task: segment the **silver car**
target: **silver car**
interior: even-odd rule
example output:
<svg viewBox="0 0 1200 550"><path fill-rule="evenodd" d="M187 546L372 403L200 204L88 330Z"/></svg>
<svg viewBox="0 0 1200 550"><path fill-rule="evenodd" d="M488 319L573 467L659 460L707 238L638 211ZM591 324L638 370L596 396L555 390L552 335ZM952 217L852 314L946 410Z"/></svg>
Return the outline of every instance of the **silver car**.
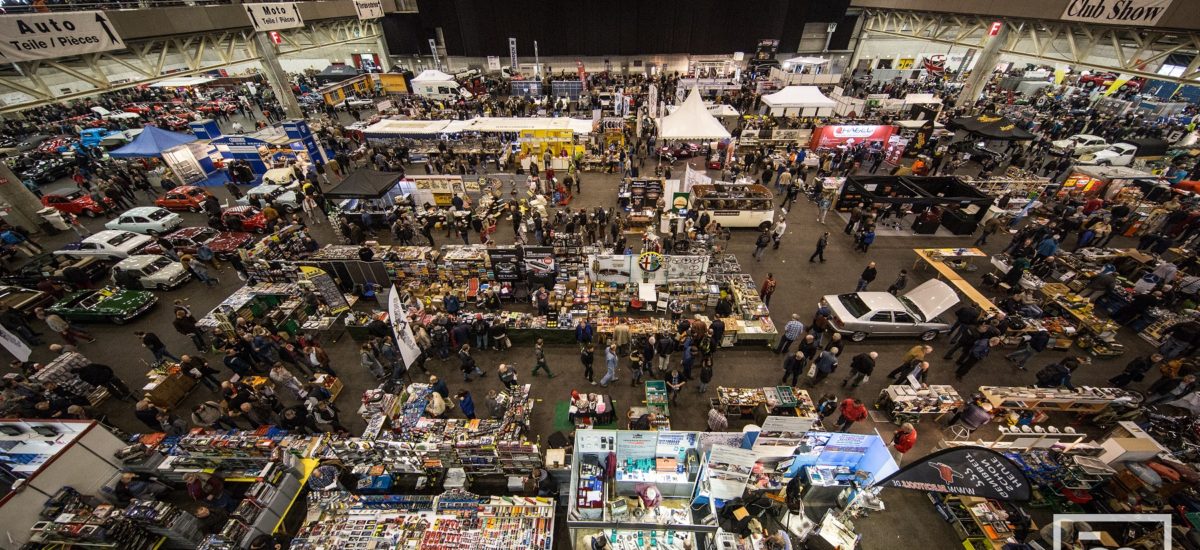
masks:
<svg viewBox="0 0 1200 550"><path fill-rule="evenodd" d="M950 330L950 326L937 317L960 301L956 293L947 283L933 278L901 296L894 296L886 292L860 292L837 295L825 295L819 304L829 309L831 325L837 332L849 335L850 341L859 342L870 336L919 336L922 340L929 341Z"/></svg>

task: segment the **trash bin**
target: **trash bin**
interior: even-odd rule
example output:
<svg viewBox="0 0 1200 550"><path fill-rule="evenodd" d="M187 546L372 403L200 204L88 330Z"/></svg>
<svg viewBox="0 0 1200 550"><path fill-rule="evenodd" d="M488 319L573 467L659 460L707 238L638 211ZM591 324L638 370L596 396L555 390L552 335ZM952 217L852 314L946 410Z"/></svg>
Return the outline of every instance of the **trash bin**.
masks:
<svg viewBox="0 0 1200 550"><path fill-rule="evenodd" d="M46 207L37 212L52 230L52 234L56 234L59 232L70 230L70 226L60 212L55 209L50 207Z"/></svg>

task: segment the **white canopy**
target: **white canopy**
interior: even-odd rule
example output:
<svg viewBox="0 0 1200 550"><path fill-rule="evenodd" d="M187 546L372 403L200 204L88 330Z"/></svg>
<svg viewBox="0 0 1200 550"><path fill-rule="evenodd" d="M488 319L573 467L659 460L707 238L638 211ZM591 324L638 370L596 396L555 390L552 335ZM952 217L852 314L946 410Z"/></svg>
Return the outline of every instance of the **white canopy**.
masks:
<svg viewBox="0 0 1200 550"><path fill-rule="evenodd" d="M410 120L384 119L363 129L364 135L369 138L409 137L420 136L436 136L442 133L451 133L445 129L453 121L445 120Z"/></svg>
<svg viewBox="0 0 1200 550"><path fill-rule="evenodd" d="M941 100L932 94L922 93L910 93L903 98L904 104L942 104Z"/></svg>
<svg viewBox="0 0 1200 550"><path fill-rule="evenodd" d="M715 105L709 104L706 107L709 113L715 116L740 116L740 113L732 106L725 104L719 104ZM668 105L666 108L668 114L672 113L679 109L679 106L673 105Z"/></svg>
<svg viewBox="0 0 1200 550"><path fill-rule="evenodd" d="M413 82L427 82L448 81L452 81L454 80L453 76L435 69L429 69L421 72L419 75L412 79Z"/></svg>
<svg viewBox="0 0 1200 550"><path fill-rule="evenodd" d="M163 80L152 84L149 87L164 88L190 87L207 83L217 79L211 77L181 77Z"/></svg>
<svg viewBox="0 0 1200 550"><path fill-rule="evenodd" d="M468 120L420 120L384 119L363 129L364 135L369 138L383 138L433 136L463 132L485 132L498 133L505 132L514 133L524 130L534 130L555 129L570 130L577 134L590 134L592 130L592 120L563 117L478 117Z"/></svg>
<svg viewBox="0 0 1200 550"><path fill-rule="evenodd" d="M762 102L773 108L831 108L835 106L836 102L822 94L817 86L788 86L777 92L762 97Z"/></svg>
<svg viewBox="0 0 1200 550"><path fill-rule="evenodd" d="M825 58L800 56L788 59L783 62L784 65L818 65L827 64L831 61Z"/></svg>
<svg viewBox="0 0 1200 550"><path fill-rule="evenodd" d="M698 89L693 88L686 99L675 112L663 118L660 125L660 138L664 140L674 140L725 139L730 137L730 133L724 127L708 110L700 96Z"/></svg>

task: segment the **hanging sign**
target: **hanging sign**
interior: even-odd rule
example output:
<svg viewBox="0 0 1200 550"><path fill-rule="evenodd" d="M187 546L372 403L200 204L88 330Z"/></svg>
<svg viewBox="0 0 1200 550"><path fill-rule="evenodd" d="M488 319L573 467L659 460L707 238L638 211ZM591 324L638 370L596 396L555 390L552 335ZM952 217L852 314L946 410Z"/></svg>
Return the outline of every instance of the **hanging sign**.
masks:
<svg viewBox="0 0 1200 550"><path fill-rule="evenodd" d="M1161 18L1172 4L1172 0L1070 0L1059 19L1098 24L1107 24L1136 26L1143 25L1155 25Z"/></svg>
<svg viewBox="0 0 1200 550"><path fill-rule="evenodd" d="M31 350L27 344L17 336L4 327L0 327L0 344L16 358L21 361L28 361L31 354Z"/></svg>
<svg viewBox="0 0 1200 550"><path fill-rule="evenodd" d="M104 13L100 11L80 11L39 14L29 14L0 16L0 63L54 58L124 49L125 45Z"/></svg>
<svg viewBox="0 0 1200 550"><path fill-rule="evenodd" d="M249 3L243 5L255 31L267 31L303 27L304 23L296 3Z"/></svg>
<svg viewBox="0 0 1200 550"><path fill-rule="evenodd" d="M517 56L517 41L515 37L510 37L508 40L509 45L510 65L510 74L516 75L519 72Z"/></svg>
<svg viewBox="0 0 1200 550"><path fill-rule="evenodd" d="M497 72L501 70L501 64L499 56L487 56L487 64L489 72Z"/></svg>
<svg viewBox="0 0 1200 550"><path fill-rule="evenodd" d="M355 9L359 20L366 20L382 18L384 14L381 0L354 0Z"/></svg>
<svg viewBox="0 0 1200 550"><path fill-rule="evenodd" d="M877 484L881 486L977 497L1007 501L1029 501L1031 493L1029 480L1017 465L999 453L982 447L954 447L925 456L899 470Z"/></svg>
<svg viewBox="0 0 1200 550"><path fill-rule="evenodd" d="M421 351L414 338L408 316L400 298L400 294L394 284L389 291L388 308L388 319L392 327L397 344L406 368L412 365L420 355Z"/></svg>
<svg viewBox="0 0 1200 550"><path fill-rule="evenodd" d="M511 247L506 247L502 248L491 248L487 250L495 281L518 281L522 279L521 264L521 255L519 249Z"/></svg>

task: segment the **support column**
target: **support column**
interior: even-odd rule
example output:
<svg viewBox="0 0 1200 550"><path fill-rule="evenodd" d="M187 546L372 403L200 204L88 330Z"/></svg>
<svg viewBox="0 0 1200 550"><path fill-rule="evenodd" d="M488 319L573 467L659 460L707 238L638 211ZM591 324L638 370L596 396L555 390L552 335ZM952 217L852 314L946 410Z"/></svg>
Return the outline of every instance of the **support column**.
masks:
<svg viewBox="0 0 1200 550"><path fill-rule="evenodd" d="M374 24L378 26L378 37L376 41L376 50L377 48L380 62L380 66L383 72L389 72L392 66L388 49L381 22L377 21Z"/></svg>
<svg viewBox="0 0 1200 550"><path fill-rule="evenodd" d="M861 57L863 48L862 45L866 32L868 14L864 12L859 17L857 21L858 29L856 33L855 43L849 63L843 74L847 77L852 76Z"/></svg>
<svg viewBox="0 0 1200 550"><path fill-rule="evenodd" d="M254 36L255 43L260 55L265 74L283 110L287 119L300 119L304 118L285 72L279 63L274 44L270 41L265 33L257 32Z"/></svg>
<svg viewBox="0 0 1200 550"><path fill-rule="evenodd" d="M27 188L23 185L20 178L14 174L6 163L0 161L0 201L12 207L7 216L11 222L31 232L39 232L42 219L36 212L44 207L38 198Z"/></svg>
<svg viewBox="0 0 1200 550"><path fill-rule="evenodd" d="M1000 50L1006 41L1010 28L1000 20L999 28L994 35L990 36L978 56L978 60L965 83L956 100L955 107L961 107L973 105L985 84L991 77L998 60Z"/></svg>

